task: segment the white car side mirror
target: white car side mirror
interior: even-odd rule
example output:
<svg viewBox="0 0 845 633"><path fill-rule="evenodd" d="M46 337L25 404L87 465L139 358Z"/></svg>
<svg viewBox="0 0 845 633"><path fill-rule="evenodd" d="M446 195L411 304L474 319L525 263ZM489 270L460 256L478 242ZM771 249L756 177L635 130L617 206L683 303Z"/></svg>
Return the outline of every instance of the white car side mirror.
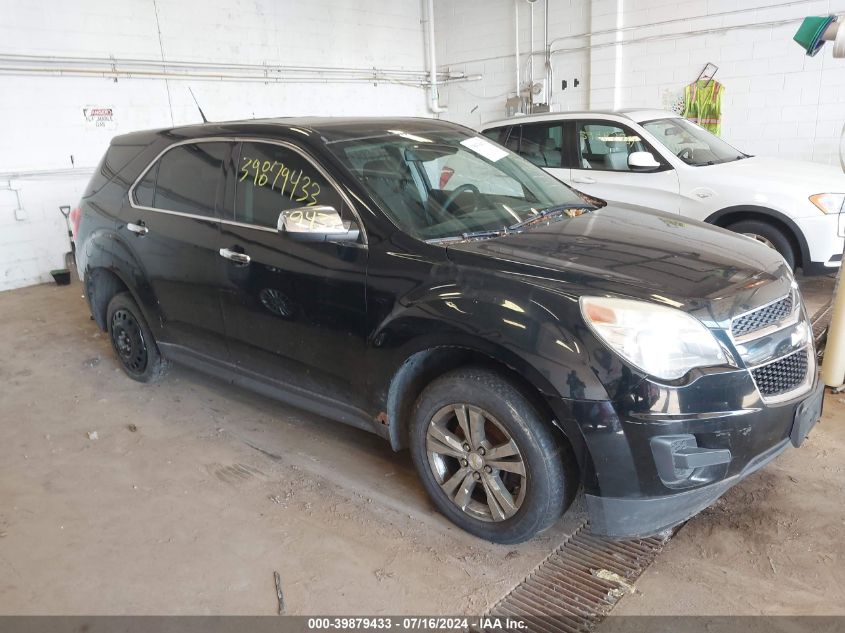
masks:
<svg viewBox="0 0 845 633"><path fill-rule="evenodd" d="M638 151L636 152L632 152L628 157L628 165L631 171L640 172L644 172L653 171L660 168L661 164L656 160L651 152L643 151Z"/></svg>

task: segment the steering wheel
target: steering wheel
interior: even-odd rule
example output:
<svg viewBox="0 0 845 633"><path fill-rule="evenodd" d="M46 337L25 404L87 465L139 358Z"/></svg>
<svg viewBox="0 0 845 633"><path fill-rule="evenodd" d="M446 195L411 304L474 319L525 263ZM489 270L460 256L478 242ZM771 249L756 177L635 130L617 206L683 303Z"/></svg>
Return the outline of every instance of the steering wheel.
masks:
<svg viewBox="0 0 845 633"><path fill-rule="evenodd" d="M677 152L676 156L685 162L692 162L693 158L693 152L691 148L687 147Z"/></svg>
<svg viewBox="0 0 845 633"><path fill-rule="evenodd" d="M460 185L453 190L446 199L443 204L443 209L448 211L449 207L453 204L460 194L464 192L471 192L476 196L481 193L477 186L470 183L466 183ZM477 197L475 197L475 207L477 210L478 201Z"/></svg>

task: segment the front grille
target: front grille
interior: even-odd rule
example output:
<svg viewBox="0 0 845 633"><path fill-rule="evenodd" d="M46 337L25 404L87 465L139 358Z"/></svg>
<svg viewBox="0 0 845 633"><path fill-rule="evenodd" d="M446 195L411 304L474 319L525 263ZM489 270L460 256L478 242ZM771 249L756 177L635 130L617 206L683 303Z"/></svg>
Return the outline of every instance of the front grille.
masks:
<svg viewBox="0 0 845 633"><path fill-rule="evenodd" d="M808 370L808 353L805 348L776 361L752 370L752 375L763 398L780 395L798 388L805 380Z"/></svg>
<svg viewBox="0 0 845 633"><path fill-rule="evenodd" d="M778 322L789 316L793 312L794 304L793 294L791 292L789 295L780 300L763 307L759 309L734 319L732 323L732 333L734 337L740 337Z"/></svg>

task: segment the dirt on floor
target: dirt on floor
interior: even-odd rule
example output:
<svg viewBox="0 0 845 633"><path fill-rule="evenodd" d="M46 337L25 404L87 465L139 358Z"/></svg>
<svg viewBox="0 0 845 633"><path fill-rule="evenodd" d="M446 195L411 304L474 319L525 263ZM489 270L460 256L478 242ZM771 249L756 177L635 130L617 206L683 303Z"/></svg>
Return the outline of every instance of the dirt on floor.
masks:
<svg viewBox="0 0 845 633"><path fill-rule="evenodd" d="M585 519L580 502L555 528L521 546L496 546L468 536L435 512L416 479L407 452L395 454L377 437L286 406L178 366L161 385L140 385L120 371L106 336L91 322L78 284L66 287L43 285L0 294L0 614L272 614L278 610L273 572L279 572L289 614L481 614L517 584ZM845 475L845 396L828 396L824 420L800 450L791 450L728 493L721 502L684 526L637 583L638 593L624 598L613 614L716 613L845 613Z"/></svg>
<svg viewBox="0 0 845 633"><path fill-rule="evenodd" d="M370 434L302 412L190 370L175 366L162 384L144 386L129 379L120 370L107 338L91 321L78 284L65 287L43 285L0 294L0 614L274 614L278 608L273 572L279 571L288 614L480 614L514 586L585 518L578 508L540 538L519 546L496 546L463 533L435 511L417 480L406 451L395 455L384 440Z"/></svg>

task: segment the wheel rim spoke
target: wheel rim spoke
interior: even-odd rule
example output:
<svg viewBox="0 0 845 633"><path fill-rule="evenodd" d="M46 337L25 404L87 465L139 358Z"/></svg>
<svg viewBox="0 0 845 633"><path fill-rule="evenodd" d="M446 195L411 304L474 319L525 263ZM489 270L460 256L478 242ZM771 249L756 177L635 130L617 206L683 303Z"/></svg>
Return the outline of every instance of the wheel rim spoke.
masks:
<svg viewBox="0 0 845 633"><path fill-rule="evenodd" d="M457 449L450 445L445 444L430 433L426 439L426 446L428 451L437 454L449 456L458 459L464 458L466 454L462 449Z"/></svg>
<svg viewBox="0 0 845 633"><path fill-rule="evenodd" d="M525 468L524 463L520 460L516 461L498 460L486 460L486 463L493 468L503 471L511 472L525 477Z"/></svg>
<svg viewBox="0 0 845 633"><path fill-rule="evenodd" d="M445 481L441 485L441 487L446 494L452 499L455 493L467 477L472 478L472 473L470 469L465 467L459 469Z"/></svg>
<svg viewBox="0 0 845 633"><path fill-rule="evenodd" d="M457 420L467 442L472 445L472 438L468 414L467 407L466 405L457 405L454 409Z"/></svg>
<svg viewBox="0 0 845 633"><path fill-rule="evenodd" d="M484 473L482 476L487 497L488 505L494 516L500 520L504 519L515 513L516 509L513 498L504 486L501 480L497 474L492 474Z"/></svg>
<svg viewBox="0 0 845 633"><path fill-rule="evenodd" d="M499 460L505 458L519 455L518 449L514 441L512 439L505 443L491 448L486 451L486 458L488 462L491 460Z"/></svg>
<svg viewBox="0 0 845 633"><path fill-rule="evenodd" d="M461 483L456 494L453 499L454 503L459 506L463 510L465 510L471 499L472 495L477 483L472 473L468 472Z"/></svg>
<svg viewBox="0 0 845 633"><path fill-rule="evenodd" d="M473 448L479 448L486 439L485 430L485 420L482 414L476 410L470 410L469 415L469 432L470 442Z"/></svg>
<svg viewBox="0 0 845 633"><path fill-rule="evenodd" d="M448 447L449 447L463 455L464 452L462 442L452 433L436 424L429 424L429 437Z"/></svg>

